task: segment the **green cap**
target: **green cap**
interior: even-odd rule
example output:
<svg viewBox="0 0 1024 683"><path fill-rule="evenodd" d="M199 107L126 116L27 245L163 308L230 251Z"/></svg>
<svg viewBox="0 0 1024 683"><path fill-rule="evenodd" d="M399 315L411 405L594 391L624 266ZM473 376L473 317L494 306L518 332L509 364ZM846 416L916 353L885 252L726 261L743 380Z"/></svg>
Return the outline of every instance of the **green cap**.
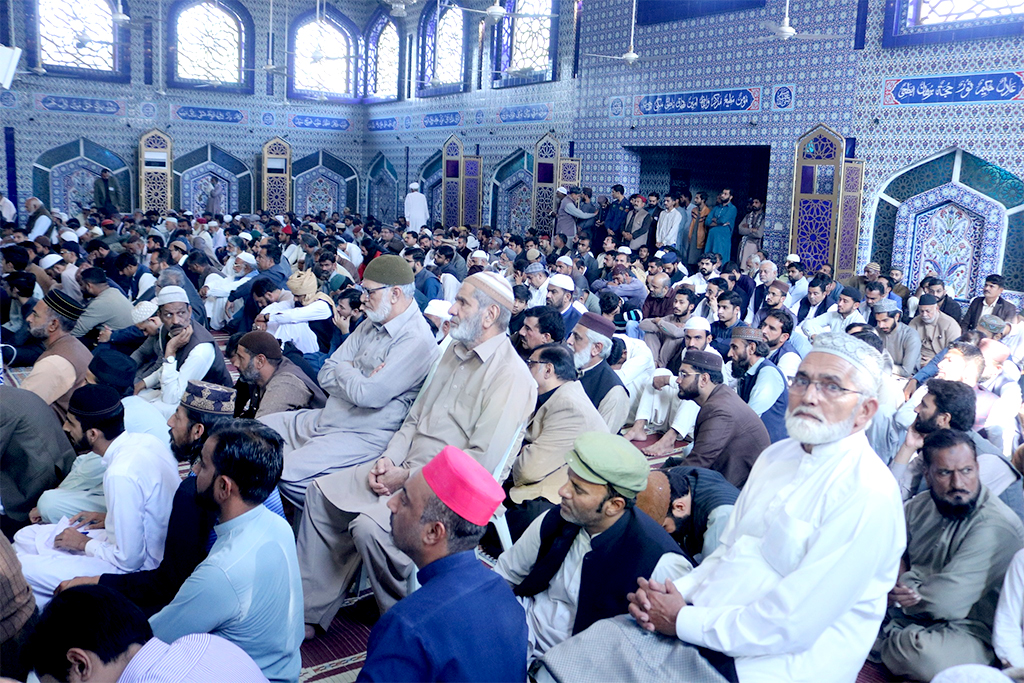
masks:
<svg viewBox="0 0 1024 683"><path fill-rule="evenodd" d="M591 483L608 485L625 498L635 498L639 492L646 489L650 468L645 456L629 441L622 436L599 432L587 432L579 436L575 441L572 449L565 456L566 462L576 475Z"/></svg>

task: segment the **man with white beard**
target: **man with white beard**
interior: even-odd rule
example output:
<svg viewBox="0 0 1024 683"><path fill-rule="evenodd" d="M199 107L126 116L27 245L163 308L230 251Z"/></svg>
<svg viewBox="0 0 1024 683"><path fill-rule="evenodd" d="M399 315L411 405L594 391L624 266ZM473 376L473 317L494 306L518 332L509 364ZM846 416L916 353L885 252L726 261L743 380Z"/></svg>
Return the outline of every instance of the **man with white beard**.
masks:
<svg viewBox="0 0 1024 683"><path fill-rule="evenodd" d="M631 402L624 384L606 360L610 355L615 328L611 320L588 311L579 319L566 341L574 353L574 362L580 373L580 381L589 398L605 420L612 434L617 434L628 418Z"/></svg>
<svg viewBox="0 0 1024 683"><path fill-rule="evenodd" d="M888 592L895 582L907 538L899 489L862 432L876 412L882 375L882 355L851 335L821 333L790 386L786 424L790 438L771 445L759 456L715 551L693 571L665 584L638 579L639 588L631 597L630 615L601 621L546 653L536 680L587 681L597 669L609 680L659 681L680 680L708 682L782 680L797 683L828 681L854 683L869 651L886 610Z"/></svg>
<svg viewBox="0 0 1024 683"><path fill-rule="evenodd" d="M326 360L318 375L319 386L329 395L324 408L275 413L258 418L284 437L284 467L279 487L283 495L299 508L304 505L306 487L318 477L368 462L378 457L401 424L417 395L438 352L428 325L415 304L414 275L405 260L392 254L373 259L364 272L362 299L368 322L358 326L335 353Z"/></svg>
<svg viewBox="0 0 1024 683"><path fill-rule="evenodd" d="M526 365L520 360L506 333L514 300L511 284L495 272L480 272L465 278L450 309L452 344L447 348L434 374L379 458L317 479L306 490L305 505L297 537L298 558L302 574L307 639L315 636L315 625L326 629L344 600L346 589L357 576L361 562L367 563L367 573L382 614L408 592L408 577L416 570L412 560L395 545L390 533L389 498L401 489L410 475L449 445L460 449L493 473L507 454L519 452L523 427L536 407L537 387ZM418 348L401 357L398 362L411 363L414 356L435 354L437 347L430 335ZM371 261L366 273L383 257ZM504 474L512 467L508 461Z"/></svg>

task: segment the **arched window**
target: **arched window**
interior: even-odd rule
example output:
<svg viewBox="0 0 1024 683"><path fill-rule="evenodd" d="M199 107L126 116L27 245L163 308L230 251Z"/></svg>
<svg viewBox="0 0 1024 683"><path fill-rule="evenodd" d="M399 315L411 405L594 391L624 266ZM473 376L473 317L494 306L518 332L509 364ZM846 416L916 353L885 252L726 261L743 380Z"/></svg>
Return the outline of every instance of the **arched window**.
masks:
<svg viewBox="0 0 1024 683"><path fill-rule="evenodd" d="M910 25L923 25L967 21L1020 14L1024 14L1024 0L916 0L911 14L908 18Z"/></svg>
<svg viewBox="0 0 1024 683"><path fill-rule="evenodd" d="M421 52L419 94L441 94L460 91L463 81L464 31L463 11L456 4L449 2L441 5L439 21L436 4L424 6L420 24Z"/></svg>
<svg viewBox="0 0 1024 683"><path fill-rule="evenodd" d="M168 84L172 87L192 87L201 86L217 90L252 93L252 78L254 31L251 16L237 0L184 0L173 5L169 17L169 44L173 46L168 63Z"/></svg>
<svg viewBox="0 0 1024 683"><path fill-rule="evenodd" d="M371 23L367 38L366 81L366 97L377 100L396 99L398 94L398 86L400 51L400 38L395 24L381 12L377 19Z"/></svg>
<svg viewBox="0 0 1024 683"><path fill-rule="evenodd" d="M557 29L556 18L548 16L554 13L554 3L550 0L505 0L504 5L507 12L534 16L523 17L507 16L495 28L494 63L496 67L493 75L494 85L500 87L552 80L554 76L554 66L557 41Z"/></svg>
<svg viewBox="0 0 1024 683"><path fill-rule="evenodd" d="M112 18L118 8L109 0L37 0L37 14L29 13L29 37L38 39L38 57L33 54L29 56L30 66L43 65L49 72L101 80L127 80L129 32L116 26Z"/></svg>
<svg viewBox="0 0 1024 683"><path fill-rule="evenodd" d="M882 38L882 47L887 48L970 41L988 38L1017 38L1024 30L1024 0L893 0L886 2Z"/></svg>
<svg viewBox="0 0 1024 683"><path fill-rule="evenodd" d="M358 97L360 84L358 59L362 42L353 23L333 7L325 4L318 14L315 10L299 15L292 25L289 36L289 59L290 65L289 96L296 99L350 100Z"/></svg>

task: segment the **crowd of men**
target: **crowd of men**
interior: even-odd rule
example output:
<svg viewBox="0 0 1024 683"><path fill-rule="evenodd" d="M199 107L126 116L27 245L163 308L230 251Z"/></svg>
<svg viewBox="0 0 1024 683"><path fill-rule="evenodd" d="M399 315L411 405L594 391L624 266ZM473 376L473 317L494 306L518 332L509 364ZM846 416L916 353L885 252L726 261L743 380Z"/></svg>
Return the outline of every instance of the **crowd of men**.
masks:
<svg viewBox="0 0 1024 683"><path fill-rule="evenodd" d="M108 182L96 188L97 208L75 218L48 212L37 198L26 202L28 221L3 223L2 336L7 383L0 387L0 675L23 680L29 671L58 680L167 680L298 681L303 641L322 637L346 601L369 586L381 616L372 631L360 680L375 681L854 680L867 660L898 677L923 682L958 666L1024 667L1024 381L1024 315L1004 294L1004 277L989 273L979 297L951 291L934 275L908 285L899 271L868 262L862 273L839 283L830 264L806 264L795 253L776 263L761 248L763 205L755 199L739 224L728 188L710 206L704 192L626 197L617 184L608 203L586 188L560 187L550 230L514 235L487 228L429 226L426 198L411 185L404 217L389 226L346 210L332 215L120 214Z"/></svg>

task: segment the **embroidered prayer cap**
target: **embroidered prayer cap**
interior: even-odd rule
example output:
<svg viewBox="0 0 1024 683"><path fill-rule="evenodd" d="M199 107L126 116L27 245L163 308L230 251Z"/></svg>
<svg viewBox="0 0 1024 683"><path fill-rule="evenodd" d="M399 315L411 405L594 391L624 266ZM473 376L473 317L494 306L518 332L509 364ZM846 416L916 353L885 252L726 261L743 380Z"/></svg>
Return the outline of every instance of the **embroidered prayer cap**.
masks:
<svg viewBox="0 0 1024 683"><path fill-rule="evenodd" d="M628 274L629 271L626 265L618 264L613 267L611 273L613 276L623 274Z"/></svg>
<svg viewBox="0 0 1024 683"><path fill-rule="evenodd" d="M484 271L484 272L475 273L466 278L465 282L481 290L504 308L511 310L514 305L514 295L512 287L506 279L497 273Z"/></svg>
<svg viewBox="0 0 1024 683"><path fill-rule="evenodd" d="M547 271L543 264L539 263L531 263L524 271L526 275L529 275L539 273L546 273Z"/></svg>
<svg viewBox="0 0 1024 683"><path fill-rule="evenodd" d="M684 330L701 330L710 333L711 329L710 323L706 318L695 315L691 315L684 325Z"/></svg>
<svg viewBox="0 0 1024 683"><path fill-rule="evenodd" d="M102 418L113 417L120 413L124 413L120 394L113 387L104 385L91 385L87 384L75 390L70 399L68 412L78 417Z"/></svg>
<svg viewBox="0 0 1024 683"><path fill-rule="evenodd" d="M79 242L79 237L74 231L70 230L66 230L60 233L60 239L63 241L69 241L77 243ZM151 234L155 231L151 230L150 232Z"/></svg>
<svg viewBox="0 0 1024 683"><path fill-rule="evenodd" d="M526 255L527 260L531 262L535 261L540 259L541 255L539 250L535 248L530 248L532 249L527 250Z"/></svg>
<svg viewBox="0 0 1024 683"><path fill-rule="evenodd" d="M254 268L256 267L256 260L254 255L249 252L242 252L237 255L236 259L241 261L249 265Z"/></svg>
<svg viewBox="0 0 1024 683"><path fill-rule="evenodd" d="M304 297L316 293L318 289L318 283L315 275L312 270L305 270L303 271L297 271L288 278L287 282L287 286L294 296L299 297Z"/></svg>
<svg viewBox="0 0 1024 683"><path fill-rule="evenodd" d="M687 349L682 359L682 363L704 372L713 371L721 372L723 365L723 361L721 356L711 352Z"/></svg>
<svg viewBox="0 0 1024 683"><path fill-rule="evenodd" d="M788 294L790 288L789 284L786 283L776 278L769 286L770 289L773 288L779 291L784 294Z"/></svg>
<svg viewBox="0 0 1024 683"><path fill-rule="evenodd" d="M923 294L919 299L918 304L919 306L930 305L934 305L938 304L938 299L934 295L930 294Z"/></svg>
<svg viewBox="0 0 1024 683"><path fill-rule="evenodd" d="M864 296L863 295L858 288L848 286L844 286L841 292L841 296L846 296L852 299L856 302L860 302L864 300Z"/></svg>
<svg viewBox="0 0 1024 683"><path fill-rule="evenodd" d="M189 303L188 295L182 287L174 285L169 285L161 288L156 298L156 302L158 306L174 303Z"/></svg>
<svg viewBox="0 0 1024 683"><path fill-rule="evenodd" d="M485 526L501 503L505 496L504 490L483 466L463 451L453 446L447 446L422 468L421 472L425 481L432 491L448 508L467 521L478 526Z"/></svg>
<svg viewBox="0 0 1024 683"><path fill-rule="evenodd" d="M986 331L993 335L1002 333L1008 323L994 314L988 314L980 316L977 327Z"/></svg>
<svg viewBox="0 0 1024 683"><path fill-rule="evenodd" d="M436 299L428 302L428 303L424 311L423 310L424 315L430 315L439 318L442 322L451 321L451 316L449 312L452 303L442 299Z"/></svg>
<svg viewBox="0 0 1024 683"><path fill-rule="evenodd" d="M141 301L134 306L132 312L132 320L133 324L138 324L156 315L158 308L157 304L152 301Z"/></svg>
<svg viewBox="0 0 1024 683"><path fill-rule="evenodd" d="M234 389L212 383L194 380L189 380L185 391L179 403L187 408L201 412L229 417L233 417L236 392Z"/></svg>
<svg viewBox="0 0 1024 683"><path fill-rule="evenodd" d="M880 301L872 307L875 314L882 313L891 314L895 312L899 312L900 310L899 306L897 306L896 302L887 298Z"/></svg>
<svg viewBox="0 0 1024 683"><path fill-rule="evenodd" d="M43 300L53 311L66 318L75 321L84 313L85 307L78 301L72 297L57 289L51 287L51 290L45 294Z"/></svg>
<svg viewBox="0 0 1024 683"><path fill-rule="evenodd" d="M364 270L363 278L387 286L402 286L414 283L414 275L410 266L402 257L395 255L383 255L375 258L368 264Z"/></svg>
<svg viewBox="0 0 1024 683"><path fill-rule="evenodd" d="M280 342L272 335L264 331L256 331L248 332L239 339L238 345L243 347L248 351L251 356L264 355L267 359L274 360L281 359L283 355Z"/></svg>
<svg viewBox="0 0 1024 683"><path fill-rule="evenodd" d="M833 355L847 361L876 381L883 376L883 359L881 354L865 342L845 333L824 333L816 336L811 352L825 353Z"/></svg>
<svg viewBox="0 0 1024 683"><path fill-rule="evenodd" d="M95 376L98 384L110 386L117 390L120 395L124 395L127 389L134 385L134 379L138 366L136 362L128 356L124 354L109 348L100 348L95 351L88 367L89 371Z"/></svg>
<svg viewBox="0 0 1024 683"><path fill-rule="evenodd" d="M572 448L565 456L565 461L576 475L590 483L607 485L624 497L632 499L641 491L646 490L650 468L645 456L624 437L600 432L586 432L577 437Z"/></svg>
<svg viewBox="0 0 1024 683"><path fill-rule="evenodd" d="M661 258L662 262L665 264L671 264L678 263L678 257L676 253L672 251L666 251Z"/></svg>
<svg viewBox="0 0 1024 683"><path fill-rule="evenodd" d="M596 333L604 336L610 338L615 334L615 328L614 323L610 320L592 312L587 312L582 315L577 324Z"/></svg>
<svg viewBox="0 0 1024 683"><path fill-rule="evenodd" d="M40 268L46 270L52 267L63 260L59 255L55 254L48 254L41 259L39 263Z"/></svg>
<svg viewBox="0 0 1024 683"><path fill-rule="evenodd" d="M183 240L175 240L170 243L169 247L175 247L176 244L178 249L184 253L189 253L190 249L187 243Z"/></svg>
<svg viewBox="0 0 1024 683"><path fill-rule="evenodd" d="M865 270L872 270L880 272L881 268L880 264L876 262L870 262L865 266Z"/></svg>
<svg viewBox="0 0 1024 683"><path fill-rule="evenodd" d="M575 283L570 276L563 274L557 273L550 276L548 283L548 287L557 287L569 292L575 292Z"/></svg>
<svg viewBox="0 0 1024 683"><path fill-rule="evenodd" d="M763 333L760 328L749 326L738 326L733 328L731 337L734 339L738 339L746 341L759 342L764 341Z"/></svg>

